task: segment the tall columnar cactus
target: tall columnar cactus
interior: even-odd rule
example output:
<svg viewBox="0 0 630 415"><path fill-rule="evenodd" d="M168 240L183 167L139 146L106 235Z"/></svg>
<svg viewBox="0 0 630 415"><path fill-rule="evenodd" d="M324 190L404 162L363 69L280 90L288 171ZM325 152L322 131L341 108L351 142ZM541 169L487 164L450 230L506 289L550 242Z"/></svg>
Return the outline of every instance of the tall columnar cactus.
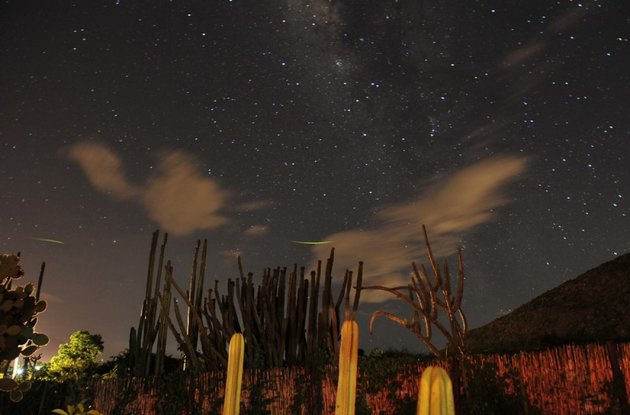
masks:
<svg viewBox="0 0 630 415"><path fill-rule="evenodd" d="M156 362L153 373L158 376L163 368L166 339L166 322L159 313L159 304L158 300L161 284L161 277L165 248L168 238L168 234L164 234L157 265L157 274L154 273L159 231L153 233L148 265L145 297L142 307L138 328L131 327L129 339L129 365L132 372L135 376L147 376L151 373L154 344L158 338Z"/></svg>
<svg viewBox="0 0 630 415"><path fill-rule="evenodd" d="M35 332L34 330L38 315L46 309L46 301L38 300L39 292L35 293L35 287L30 283L24 286L13 286L13 280L20 278L24 275L19 263L19 257L15 255L0 255L0 372L7 373L10 362L20 356L30 356L40 348L48 343L49 339L45 334ZM0 380L0 391L9 392L11 400L18 401L22 399L23 393L31 387L26 381L19 385L15 380L5 377ZM40 274L40 285L42 279Z"/></svg>
<svg viewBox="0 0 630 415"><path fill-rule="evenodd" d="M421 379L417 408L417 415L453 415L455 414L452 384L448 373L441 367L428 366L423 372Z"/></svg>
<svg viewBox="0 0 630 415"><path fill-rule="evenodd" d="M228 365L225 383L225 393L224 400L223 415L238 415L240 408L240 398L243 374L244 354L244 339L243 335L239 333L235 333L232 337L229 344Z"/></svg>
<svg viewBox="0 0 630 415"><path fill-rule="evenodd" d="M358 359L359 330L357 322L353 320L345 320L342 326L341 333L341 343L339 355L339 372L337 388L336 404L335 415L353 415L355 412L356 390Z"/></svg>

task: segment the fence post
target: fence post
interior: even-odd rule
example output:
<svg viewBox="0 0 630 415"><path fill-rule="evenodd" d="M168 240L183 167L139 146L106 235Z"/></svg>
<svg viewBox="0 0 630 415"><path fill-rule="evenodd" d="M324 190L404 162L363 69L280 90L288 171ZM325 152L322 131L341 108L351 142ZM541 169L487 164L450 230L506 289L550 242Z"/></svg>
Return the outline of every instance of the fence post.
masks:
<svg viewBox="0 0 630 415"><path fill-rule="evenodd" d="M617 345L609 341L606 345L609 361L611 365L613 377L612 381L613 393L613 399L618 400L620 412L622 414L630 414L630 404L626 392L624 375L621 368L617 351Z"/></svg>

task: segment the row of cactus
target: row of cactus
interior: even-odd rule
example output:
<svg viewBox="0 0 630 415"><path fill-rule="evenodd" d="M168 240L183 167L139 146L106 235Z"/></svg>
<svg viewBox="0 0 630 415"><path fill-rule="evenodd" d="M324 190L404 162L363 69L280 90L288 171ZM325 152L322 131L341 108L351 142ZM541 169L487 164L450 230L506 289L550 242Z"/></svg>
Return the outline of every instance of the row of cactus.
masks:
<svg viewBox="0 0 630 415"><path fill-rule="evenodd" d="M246 355L249 362L262 362L263 367L272 367L303 364L309 355L317 348L335 352L339 350L340 307L345 298L347 303L352 283L352 271L346 271L341 289L336 301L332 297L332 272L334 253L333 248L324 270L320 260L316 270L306 277L304 267L265 269L260 284L255 286L252 273L244 274L239 256L238 267L241 277L227 280L227 294L220 293L218 280L214 282L214 287L205 291L205 276L207 241L197 243L194 253L187 291L176 284L170 260L164 265L164 253L168 234L164 235L159 255L156 255L159 232L155 231L152 239L145 297L138 330L131 329L129 350L134 376L146 376L150 373L160 374L163 366L167 332L169 327L185 356L186 367L196 369L225 367L227 360L226 346L232 334L242 332L246 339ZM456 290L451 287L451 278L447 261L442 271L433 254L424 225L423 230L427 254L434 275L431 280L424 266L412 263L414 273L410 285L399 287L367 286L362 288L387 291L412 307L413 315L411 319L402 318L386 311L378 310L373 314L370 323L370 332L377 317L383 316L410 330L438 357L444 353L434 344L433 335L434 328L447 338L448 344L446 350L455 350L461 357L466 354L465 338L467 333L467 322L461 307L464 283L463 263L460 250ZM359 263L353 310L357 309L361 289L362 263ZM151 371L151 361L156 340L155 363ZM181 298L178 302L171 294L173 288ZM166 275L162 283L162 267ZM154 271L157 256L157 277Z"/></svg>
<svg viewBox="0 0 630 415"><path fill-rule="evenodd" d="M350 308L350 295L353 282L353 272L348 269L345 273L341 289L335 301L332 291L334 248L323 270L321 260L316 269L306 276L304 267L265 269L260 284L256 285L252 273L244 274L240 256L237 260L240 277L227 280L227 294L222 294L219 289L219 282L215 280L213 288L204 289L207 243L197 241L187 291L173 279L173 267L169 260L164 266L165 276L162 282L160 270L154 279L154 272L158 235L157 230L152 238L146 292L138 330L132 329L129 349L130 359L134 364L133 375L140 376L160 373L168 327L185 356L185 368L195 370L226 368L228 355L226 345L234 333L242 333L245 338L245 352L248 362L254 362L263 367L278 367L304 364L307 358L316 350L325 350L335 353L339 350L339 332L342 307ZM359 301L363 265L359 262L352 310L356 311ZM158 269L162 268L167 237L165 234L158 260ZM152 370L150 359L157 338L156 363Z"/></svg>
<svg viewBox="0 0 630 415"><path fill-rule="evenodd" d="M9 392L11 401L18 401L22 399L23 393L30 389L30 384L26 381L20 383L7 376L11 362L21 356L28 358L40 348L48 343L49 339L45 334L35 332L35 327L38 315L46 309L46 302L39 299L40 289L43 277L44 263L41 270L37 291L32 283L14 286L13 282L24 275L20 263L19 255L3 254L0 258L0 372L5 375L0 380L0 391Z"/></svg>

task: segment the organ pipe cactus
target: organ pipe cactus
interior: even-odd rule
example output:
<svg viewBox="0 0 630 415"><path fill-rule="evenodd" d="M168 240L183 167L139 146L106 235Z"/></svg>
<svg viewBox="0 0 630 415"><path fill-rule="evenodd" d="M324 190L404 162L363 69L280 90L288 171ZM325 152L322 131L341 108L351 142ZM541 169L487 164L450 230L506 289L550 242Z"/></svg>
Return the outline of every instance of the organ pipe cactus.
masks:
<svg viewBox="0 0 630 415"><path fill-rule="evenodd" d="M355 412L356 388L358 361L358 353L359 331L357 322L353 320L345 320L342 326L341 333L341 343L339 355L339 375L338 379L336 403L335 415L353 415Z"/></svg>
<svg viewBox="0 0 630 415"><path fill-rule="evenodd" d="M235 333L232 337L229 344L228 364L227 373L225 384L225 393L224 400L223 415L238 415L240 408L240 398L243 374L244 352L245 345L243 335L239 333Z"/></svg>
<svg viewBox="0 0 630 415"><path fill-rule="evenodd" d="M417 408L417 415L455 415L452 384L447 372L442 367L437 367L429 366L424 370L421 378Z"/></svg>
<svg viewBox="0 0 630 415"><path fill-rule="evenodd" d="M167 323L160 312L161 308L159 300L160 290L162 286L161 280L165 249L169 234L163 234L163 241L157 259L157 274L155 270L156 266L155 262L159 236L159 231L153 232L148 264L145 296L137 329L132 327L130 331L128 353L128 365L133 375L148 377L152 371L155 376L162 374L166 345ZM166 298L165 302L170 303L170 294L166 285L162 294ZM157 346L155 354L155 364L151 365L156 338Z"/></svg>

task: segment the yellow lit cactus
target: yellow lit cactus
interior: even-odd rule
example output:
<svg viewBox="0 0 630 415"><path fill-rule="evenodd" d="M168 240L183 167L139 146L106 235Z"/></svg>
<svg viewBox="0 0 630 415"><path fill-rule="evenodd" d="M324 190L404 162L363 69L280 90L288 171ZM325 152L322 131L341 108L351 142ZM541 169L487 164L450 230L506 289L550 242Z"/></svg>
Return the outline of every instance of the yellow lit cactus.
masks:
<svg viewBox="0 0 630 415"><path fill-rule="evenodd" d="M430 366L423 371L421 379L417 411L417 415L455 415L452 384L447 372L443 368Z"/></svg>
<svg viewBox="0 0 630 415"><path fill-rule="evenodd" d="M355 412L356 388L356 384L358 361L358 353L359 331L358 324L352 320L347 320L342 324L341 337L341 343L339 355L339 375L337 389L336 406L335 415L353 415Z"/></svg>
<svg viewBox="0 0 630 415"><path fill-rule="evenodd" d="M242 334L237 333L232 336L229 345L228 365L225 386L225 395L224 400L223 415L238 415L240 408L240 398L242 382L244 355L244 338Z"/></svg>

